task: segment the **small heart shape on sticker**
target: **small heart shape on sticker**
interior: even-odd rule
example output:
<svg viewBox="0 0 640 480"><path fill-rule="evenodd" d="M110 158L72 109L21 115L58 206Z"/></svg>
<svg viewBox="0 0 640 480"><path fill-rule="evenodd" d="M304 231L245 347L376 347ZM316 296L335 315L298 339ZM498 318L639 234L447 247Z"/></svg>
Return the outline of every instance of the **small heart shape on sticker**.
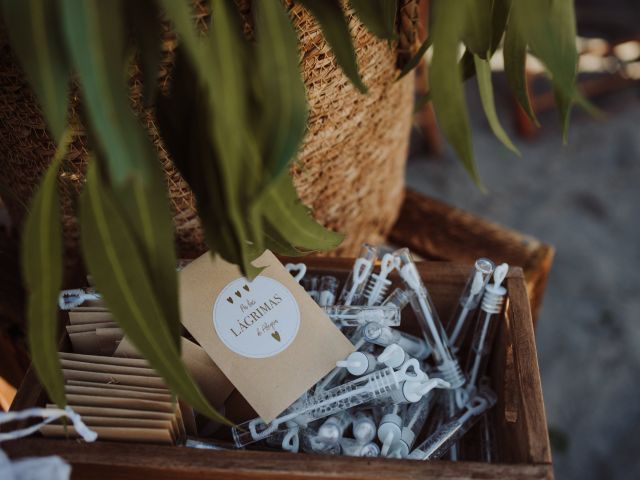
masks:
<svg viewBox="0 0 640 480"><path fill-rule="evenodd" d="M250 290L248 285L245 284L243 287L244 290L248 292L250 291L248 290Z"/></svg>
<svg viewBox="0 0 640 480"><path fill-rule="evenodd" d="M304 263L299 263L295 264L291 263L287 263L285 267L289 273L293 276L296 282L300 282L305 275L307 268Z"/></svg>
<svg viewBox="0 0 640 480"><path fill-rule="evenodd" d="M281 339L280 335L278 331L274 331L276 332L271 333L271 335L276 341L280 342L281 340Z"/></svg>
<svg viewBox="0 0 640 480"><path fill-rule="evenodd" d="M231 297L227 297L226 301L227 300L230 304L233 304L233 298Z"/></svg>
<svg viewBox="0 0 640 480"><path fill-rule="evenodd" d="M235 294L238 298L241 298L241 293L240 291L236 291Z"/></svg>

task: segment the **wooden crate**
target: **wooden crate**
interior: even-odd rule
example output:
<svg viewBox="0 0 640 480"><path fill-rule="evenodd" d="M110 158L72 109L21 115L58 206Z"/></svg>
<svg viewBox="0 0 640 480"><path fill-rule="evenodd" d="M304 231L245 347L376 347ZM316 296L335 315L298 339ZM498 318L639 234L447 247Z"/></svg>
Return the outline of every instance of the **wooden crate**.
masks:
<svg viewBox="0 0 640 480"><path fill-rule="evenodd" d="M506 262L510 265L522 267L531 304L532 317L535 325L543 299L549 273L553 262L555 248L532 237L491 222L459 209L425 196L410 189L406 189L404 202L397 222L391 230L388 239L391 243L407 247L427 260L441 260L459 263L472 264L478 257L487 257L498 263Z"/></svg>
<svg viewBox="0 0 640 480"><path fill-rule="evenodd" d="M490 366L493 387L498 395L498 402L494 409L497 444L497 463L392 460L388 459L340 457L260 451L215 451L151 445L108 442L83 443L73 440L33 438L3 443L2 447L10 457L58 454L73 464L73 478L105 479L109 478L132 479L148 478L161 479L289 479L493 479L553 479L553 473L530 309L523 273L520 268L511 268L506 281L508 299L504 320L499 327ZM439 262L420 262L419 268L441 317L449 318L468 274L468 266ZM36 405L43 405L46 399L31 369L20 388L11 409L19 410ZM352 259L306 259L311 273L331 273L344 278L352 266Z"/></svg>

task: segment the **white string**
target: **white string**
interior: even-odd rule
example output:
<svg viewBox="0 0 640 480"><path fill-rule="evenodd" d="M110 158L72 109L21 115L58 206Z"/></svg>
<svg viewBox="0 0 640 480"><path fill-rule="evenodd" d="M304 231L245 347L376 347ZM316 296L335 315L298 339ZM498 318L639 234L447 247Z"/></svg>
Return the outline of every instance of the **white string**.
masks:
<svg viewBox="0 0 640 480"><path fill-rule="evenodd" d="M50 408L32 408L17 412L12 412L0 413L0 424L35 417L43 418L45 420L26 428L4 433L0 433L0 442L25 437L37 431L43 426L53 422L61 418L66 417L71 421L76 432L87 442L94 442L97 438L97 433L87 427L84 423L79 415L68 406L64 409Z"/></svg>

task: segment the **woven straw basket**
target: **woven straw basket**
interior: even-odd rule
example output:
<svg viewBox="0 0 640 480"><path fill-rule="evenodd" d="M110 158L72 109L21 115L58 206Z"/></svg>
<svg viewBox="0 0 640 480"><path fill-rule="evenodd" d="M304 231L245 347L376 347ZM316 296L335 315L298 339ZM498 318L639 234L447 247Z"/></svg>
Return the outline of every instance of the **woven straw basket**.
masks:
<svg viewBox="0 0 640 480"><path fill-rule="evenodd" d="M377 242L384 238L396 219L402 199L413 99L413 77L409 75L395 83L397 48L375 38L352 14L348 16L362 78L370 90L365 96L357 92L337 66L317 23L298 5L290 11L300 38L301 61L310 105L308 129L299 158L300 162L292 170L298 192L303 202L312 207L315 217L328 227L347 234L345 241L335 254L348 255L356 253L363 241ZM32 93L10 51L5 33L0 32L0 167L2 171L0 193L15 224L19 226L24 218L27 205L56 148L46 131L45 123ZM134 71L131 82L132 103L146 123L164 165L175 221L179 254L185 257L194 256L206 250L192 193L172 164L162 146L150 112L140 112L140 74ZM60 176L60 184L66 245L70 256L76 257L77 231L74 203L83 181L88 152L86 138L81 133L73 142ZM77 88L71 91L70 121L80 126ZM164 47L169 53L175 46L175 38L165 38ZM166 79L170 65L163 65L159 76Z"/></svg>

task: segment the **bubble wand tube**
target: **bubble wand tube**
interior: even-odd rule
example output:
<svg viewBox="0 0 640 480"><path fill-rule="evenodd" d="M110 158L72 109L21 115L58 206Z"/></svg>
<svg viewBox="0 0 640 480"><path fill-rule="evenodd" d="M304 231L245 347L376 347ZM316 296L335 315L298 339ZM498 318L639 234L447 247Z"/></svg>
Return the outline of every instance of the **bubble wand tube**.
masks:
<svg viewBox="0 0 640 480"><path fill-rule="evenodd" d="M411 301L412 306L426 342L431 347L433 360L441 376L455 388L461 387L465 382L465 378L461 370L458 360L451 351L443 326L438 317L428 292L421 279L416 266L408 249L399 249L394 253L400 260L399 272L403 281L410 290L414 292Z"/></svg>

